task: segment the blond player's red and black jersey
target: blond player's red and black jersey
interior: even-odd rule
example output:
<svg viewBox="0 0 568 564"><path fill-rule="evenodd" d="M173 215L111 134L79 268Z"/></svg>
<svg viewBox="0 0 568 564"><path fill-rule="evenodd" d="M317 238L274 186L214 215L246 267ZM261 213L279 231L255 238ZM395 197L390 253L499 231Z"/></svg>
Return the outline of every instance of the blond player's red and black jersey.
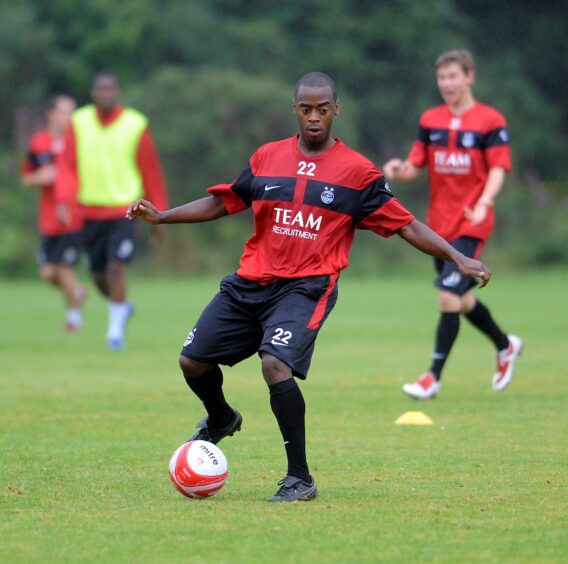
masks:
<svg viewBox="0 0 568 564"><path fill-rule="evenodd" d="M222 198L227 212L233 214L252 206L254 217L255 232L246 244L237 273L245 279L267 284L277 280L336 274L349 265L349 254L356 229L371 230L384 237L388 237L413 220L414 216L394 198L381 172L367 159L338 140L327 152L315 157L308 157L298 150L298 135L291 138L266 144L257 150L250 159L249 165L233 184L218 185L209 188L209 192Z"/></svg>
<svg viewBox="0 0 568 564"><path fill-rule="evenodd" d="M474 208L484 189L490 168L503 167L508 173L511 168L511 158L507 125L504 117L494 109L477 101L472 108L458 116L452 113L446 104L427 110L420 118L418 134L408 157L409 161L418 167L428 166L430 190L430 202L427 219L428 225L440 235L450 242L464 236L472 237L485 241L489 238L494 224L493 208L489 209L486 220L474 227L464 214L465 207Z"/></svg>
<svg viewBox="0 0 568 564"><path fill-rule="evenodd" d="M60 222L56 215L56 208L57 204L54 184L42 186L39 200L38 223L39 232L45 236L52 237L79 231L82 226L82 218L78 206L74 200L70 199L71 222L65 225ZM28 154L22 165L22 174L32 172L45 165L54 165L59 168L61 156L65 146L64 139L54 137L47 128L34 134L28 144Z"/></svg>

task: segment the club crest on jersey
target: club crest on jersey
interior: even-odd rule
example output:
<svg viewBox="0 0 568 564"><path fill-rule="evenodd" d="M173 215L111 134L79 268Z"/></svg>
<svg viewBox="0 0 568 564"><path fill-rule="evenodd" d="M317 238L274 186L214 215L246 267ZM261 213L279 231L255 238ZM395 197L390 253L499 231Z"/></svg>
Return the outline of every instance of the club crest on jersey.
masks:
<svg viewBox="0 0 568 564"><path fill-rule="evenodd" d="M462 137L462 143L463 147L469 148L474 146L475 141L474 136L472 132L465 132Z"/></svg>
<svg viewBox="0 0 568 564"><path fill-rule="evenodd" d="M330 188L326 186L323 191L321 195L321 199L324 204L328 204L332 203L335 197L334 190L334 188Z"/></svg>

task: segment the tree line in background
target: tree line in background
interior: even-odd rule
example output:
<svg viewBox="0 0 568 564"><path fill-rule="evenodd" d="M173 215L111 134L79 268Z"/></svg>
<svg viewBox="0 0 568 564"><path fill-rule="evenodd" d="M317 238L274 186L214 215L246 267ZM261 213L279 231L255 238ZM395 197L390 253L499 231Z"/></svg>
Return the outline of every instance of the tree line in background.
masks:
<svg viewBox="0 0 568 564"><path fill-rule="evenodd" d="M207 186L237 177L252 152L264 142L292 135L297 127L291 111L292 88L298 77L309 70L322 70L336 78L342 107L335 133L380 165L389 157L407 154L421 111L439 102L432 64L439 53L450 48L470 48L478 62L477 97L501 110L509 120L515 168L498 203L498 226L493 245L514 265L550 264L568 260L567 184L568 108L564 100L568 85L565 61L568 57L566 3L559 1L536 3L531 0L444 0L375 2L370 0L314 0L310 2L278 2L274 0L100 0L82 3L71 0L23 0L0 5L0 154L0 205L4 213L0 228L0 274L19 275L33 271L35 248L35 199L19 186L18 173L27 138L40 124L41 106L52 93L66 92L86 104L93 73L105 69L117 74L123 86L123 100L149 115L174 206L203 195ZM250 231L250 217L246 214L209 225L171 228L162 249L151 258L165 270L216 270L234 267L245 235ZM407 257L404 245L380 245L364 235L354 258L360 268L380 268ZM428 196L424 178L411 184L394 187L396 194L421 218Z"/></svg>

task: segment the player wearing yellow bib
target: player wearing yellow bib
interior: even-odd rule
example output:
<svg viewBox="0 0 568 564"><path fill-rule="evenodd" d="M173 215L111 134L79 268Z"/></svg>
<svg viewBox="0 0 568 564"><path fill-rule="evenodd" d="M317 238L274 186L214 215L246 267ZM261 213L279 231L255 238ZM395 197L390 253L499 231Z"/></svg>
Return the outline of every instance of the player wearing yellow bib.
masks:
<svg viewBox="0 0 568 564"><path fill-rule="evenodd" d="M107 340L109 349L116 350L123 348L127 322L132 313L132 307L127 298L126 266L133 256L135 245L135 226L123 218L132 199L144 196L160 207L167 207L168 203L163 176L146 117L136 110L119 105L119 86L116 76L105 72L95 77L91 91L93 102L75 111L67 136L60 174L56 183L56 197L60 203L71 203L76 199L82 208L85 221L83 236L93 279L99 289L109 300L109 314ZM159 230L154 234L159 239Z"/></svg>

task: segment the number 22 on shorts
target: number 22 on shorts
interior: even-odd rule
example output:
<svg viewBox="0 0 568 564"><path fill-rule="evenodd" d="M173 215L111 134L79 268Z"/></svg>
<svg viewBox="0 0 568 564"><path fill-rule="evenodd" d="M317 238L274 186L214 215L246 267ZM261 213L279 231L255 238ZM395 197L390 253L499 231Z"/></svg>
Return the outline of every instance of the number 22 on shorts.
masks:
<svg viewBox="0 0 568 564"><path fill-rule="evenodd" d="M271 344L279 346L289 346L289 341L292 336L292 332L285 330L279 327L280 328L276 328L273 336L271 340Z"/></svg>

